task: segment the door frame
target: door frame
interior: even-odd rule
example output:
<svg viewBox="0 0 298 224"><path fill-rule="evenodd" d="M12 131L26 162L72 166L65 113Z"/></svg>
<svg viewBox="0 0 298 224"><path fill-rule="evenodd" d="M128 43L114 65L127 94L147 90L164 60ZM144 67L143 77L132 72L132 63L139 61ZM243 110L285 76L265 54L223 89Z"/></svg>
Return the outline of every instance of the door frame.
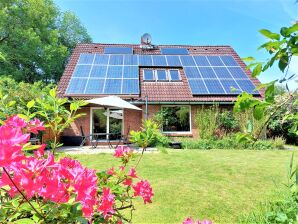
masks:
<svg viewBox="0 0 298 224"><path fill-rule="evenodd" d="M111 107L106 107L108 108L102 107L90 107L90 134L93 134L93 124L92 126L93 118L93 110L98 109L106 109L107 113L110 113L110 109L117 109L122 110L122 115L123 117L121 127L122 125L121 130L121 134L123 134L124 128L124 110L123 108ZM106 126L107 130L107 133L109 133L110 123L110 118L111 117L107 116L107 122ZM105 137L108 138L108 137L109 136Z"/></svg>

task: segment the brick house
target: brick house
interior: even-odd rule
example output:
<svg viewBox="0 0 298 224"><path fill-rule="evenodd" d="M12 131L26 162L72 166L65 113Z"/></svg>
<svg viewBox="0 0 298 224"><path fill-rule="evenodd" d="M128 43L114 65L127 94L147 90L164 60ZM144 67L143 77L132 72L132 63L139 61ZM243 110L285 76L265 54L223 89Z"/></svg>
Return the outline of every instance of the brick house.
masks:
<svg viewBox="0 0 298 224"><path fill-rule="evenodd" d="M140 45L136 44L78 44L74 50L58 86L58 91L61 97L66 97L78 99L89 99L112 95L116 95L142 109L141 111L113 108L103 108L92 104L85 107L81 111L87 115L79 119L66 130L63 135L72 136L81 136L81 128L85 134L120 132L126 134L130 130L136 130L140 128L143 119L150 118L162 109L165 113L165 121L162 131L168 135L181 136L197 136L198 132L194 120L196 112L203 105L211 105L216 103L223 107L231 108L238 94L244 91L251 93L258 97L262 97L263 93L254 90L259 81L251 76L251 73L235 51L229 46L201 46L179 45L152 45L144 42Z"/></svg>

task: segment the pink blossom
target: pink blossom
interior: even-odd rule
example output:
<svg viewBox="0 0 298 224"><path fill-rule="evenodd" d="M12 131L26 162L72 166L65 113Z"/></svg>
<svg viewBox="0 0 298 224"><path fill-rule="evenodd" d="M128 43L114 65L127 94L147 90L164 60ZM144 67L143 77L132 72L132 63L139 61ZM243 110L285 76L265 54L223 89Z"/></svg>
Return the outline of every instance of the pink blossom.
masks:
<svg viewBox="0 0 298 224"><path fill-rule="evenodd" d="M42 123L39 119L35 118L29 122L27 129L27 131L35 134L38 134L38 131L42 131L46 129L45 128L43 125L43 121Z"/></svg>
<svg viewBox="0 0 298 224"><path fill-rule="evenodd" d="M126 146L121 145L119 146L115 149L114 157L121 158L119 157L123 157L132 153L132 149Z"/></svg>
<svg viewBox="0 0 298 224"><path fill-rule="evenodd" d="M127 186L131 186L132 184L132 179L130 178L126 179L123 181L123 184Z"/></svg>
<svg viewBox="0 0 298 224"><path fill-rule="evenodd" d="M15 116L12 116L6 120L5 125L8 126L16 128L23 128L27 126L27 124L25 120L21 118L17 115L13 115Z"/></svg>
<svg viewBox="0 0 298 224"><path fill-rule="evenodd" d="M0 127L0 145L13 146L22 144L27 143L30 137L30 134L23 134L21 128L14 128L10 126L6 125L4 125Z"/></svg>
<svg viewBox="0 0 298 224"><path fill-rule="evenodd" d="M212 224L212 221L208 220L204 220L203 222L199 222L201 221L199 220L194 221L192 217L189 217L185 219L182 224Z"/></svg>
<svg viewBox="0 0 298 224"><path fill-rule="evenodd" d="M136 174L136 172L135 168L131 168L129 171L128 176L132 177L133 178L138 178Z"/></svg>
<svg viewBox="0 0 298 224"><path fill-rule="evenodd" d="M46 146L46 144L41 144L37 150L35 151L34 152L35 157L43 157L44 155L44 150Z"/></svg>
<svg viewBox="0 0 298 224"><path fill-rule="evenodd" d="M104 215L105 218L109 218L114 212L113 206L115 202L115 195L111 194L110 188L105 188L105 187L101 190L103 191L101 200L99 205L98 210L100 212Z"/></svg>
<svg viewBox="0 0 298 224"><path fill-rule="evenodd" d="M151 199L154 195L152 191L152 189L149 182L146 180L142 180L133 185L134 192L134 196L141 196L143 199L145 204L148 203L152 203Z"/></svg>
<svg viewBox="0 0 298 224"><path fill-rule="evenodd" d="M112 168L108 169L107 172L108 175L115 175L115 171L113 166Z"/></svg>

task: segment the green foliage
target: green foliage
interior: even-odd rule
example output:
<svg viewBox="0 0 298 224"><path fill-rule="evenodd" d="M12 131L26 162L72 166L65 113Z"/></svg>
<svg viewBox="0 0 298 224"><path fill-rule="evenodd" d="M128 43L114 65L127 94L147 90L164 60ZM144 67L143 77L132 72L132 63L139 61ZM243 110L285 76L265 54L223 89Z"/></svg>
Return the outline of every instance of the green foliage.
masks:
<svg viewBox="0 0 298 224"><path fill-rule="evenodd" d="M51 84L47 85L44 83L39 81L32 84L27 83L23 82L17 82L13 79L8 77L2 77L0 80L0 120L4 120L8 116L15 114L27 113L28 109L33 109L30 107L33 99L37 98L41 99L48 94L49 90L55 86ZM26 107L29 106L30 108Z"/></svg>
<svg viewBox="0 0 298 224"><path fill-rule="evenodd" d="M233 132L239 129L239 123L236 119L232 112L230 111L224 111L220 113L219 114L219 118L220 128L224 129L225 132Z"/></svg>
<svg viewBox="0 0 298 224"><path fill-rule="evenodd" d="M10 75L19 81L32 82L43 80L47 82L56 81L61 77L69 55L76 44L80 42L91 42L91 38L81 24L78 18L73 14L69 12L61 13L52 0L1 0L0 5L0 51L5 56L5 60L0 60L0 75Z"/></svg>
<svg viewBox="0 0 298 224"><path fill-rule="evenodd" d="M218 127L217 119L218 119L219 110L218 105L213 105L215 106L206 107L202 106L202 108L198 110L197 111L195 117L195 122L197 127L199 131L199 135L201 139L208 139L213 137L215 132Z"/></svg>
<svg viewBox="0 0 298 224"><path fill-rule="evenodd" d="M67 128L78 118L85 114L77 114L77 111L83 106L88 104L85 101L77 100L70 101L66 98L59 98L56 92L56 88L50 90L48 95L47 95L42 99L37 98L34 108L38 111L33 114L40 116L45 123L45 127L49 128L52 132L54 136L53 143L50 145L53 150L53 155L57 147L62 146L58 142L58 136Z"/></svg>
<svg viewBox="0 0 298 224"><path fill-rule="evenodd" d="M290 162L288 170L288 182L284 185L287 187L287 191L284 197L280 200L270 201L266 203L263 203L259 210L248 215L240 220L241 223L269 223L281 224L288 223L298 223L298 187L298 172L296 163L294 161L294 154L293 152Z"/></svg>
<svg viewBox="0 0 298 224"><path fill-rule="evenodd" d="M283 74L279 80L275 80L269 83L259 85L256 89L265 89L265 96L263 100L255 98L251 95L245 92L238 96L237 101L234 107L234 111L241 112L248 110L252 110L253 112L254 119L260 120L267 116L266 121L264 123L264 127L269 123L271 118L275 116L280 110L282 108L295 97L295 94L290 94L281 102L275 102L276 91L275 89L277 81L280 83L285 83L286 90L289 91L287 82L294 79L298 74L288 74L289 69L292 57L298 56L298 37L297 39L298 24L297 23L289 27L282 27L279 34L270 31L265 29L260 30L261 34L270 39L270 40L258 48L267 51L271 56L269 60L265 62L255 62L253 57L246 58L246 60L252 62L248 67L253 70L252 73L253 77L256 77L276 63L277 63L280 70ZM296 111L290 115L288 110L283 116L283 120L291 120L291 125L290 132L298 136L298 112ZM261 131L256 135L247 136L250 134L245 133L247 140L253 139L254 142L260 137ZM297 97L292 104L298 104ZM294 93L297 89L293 91Z"/></svg>
<svg viewBox="0 0 298 224"><path fill-rule="evenodd" d="M169 139L160 132L159 127L156 122L153 121L149 119L148 119L144 121L143 122L141 130L142 131L131 131L130 134L130 141L134 143L140 147L143 148L158 146L168 146L169 142Z"/></svg>
<svg viewBox="0 0 298 224"><path fill-rule="evenodd" d="M279 149L281 146L279 141L279 144L277 148L274 140L258 140L254 145L250 144L249 144L245 141L237 141L235 136L229 136L229 137L225 137L221 139L199 139L197 140L184 138L180 139L182 143L182 147L185 149L199 149L203 150L216 149L241 149L260 150Z"/></svg>

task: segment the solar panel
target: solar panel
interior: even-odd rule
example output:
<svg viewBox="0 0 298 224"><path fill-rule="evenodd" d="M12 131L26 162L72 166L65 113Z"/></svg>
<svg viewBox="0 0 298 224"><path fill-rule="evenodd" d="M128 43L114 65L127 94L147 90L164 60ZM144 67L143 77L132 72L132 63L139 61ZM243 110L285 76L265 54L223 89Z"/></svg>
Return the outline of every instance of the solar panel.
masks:
<svg viewBox="0 0 298 224"><path fill-rule="evenodd" d="M158 69L160 70L156 70L157 80L158 81L166 81L167 79L166 70L162 70Z"/></svg>
<svg viewBox="0 0 298 224"><path fill-rule="evenodd" d="M92 64L94 59L94 54L80 54L80 55L79 59L78 64Z"/></svg>
<svg viewBox="0 0 298 224"><path fill-rule="evenodd" d="M161 53L161 54L168 55L187 55L189 54L187 49L185 48L162 48L160 49Z"/></svg>
<svg viewBox="0 0 298 224"><path fill-rule="evenodd" d="M76 65L75 72L74 70L73 77L89 77L89 75L92 65Z"/></svg>
<svg viewBox="0 0 298 224"><path fill-rule="evenodd" d="M255 94L259 94L259 93L256 89L255 91L256 86L249 80L237 80L238 85L240 86L242 90L248 92L246 93Z"/></svg>
<svg viewBox="0 0 298 224"><path fill-rule="evenodd" d="M90 75L90 77L105 78L107 71L107 66L98 65L94 65L92 68Z"/></svg>
<svg viewBox="0 0 298 224"><path fill-rule="evenodd" d="M144 70L144 80L147 81L151 81L155 80L154 73L152 69L148 69Z"/></svg>
<svg viewBox="0 0 298 224"><path fill-rule="evenodd" d="M219 56L215 55L196 55L192 56L183 54L183 52L178 54L174 47L170 49L171 52L166 55L132 55L132 49L128 49L115 47L115 49L105 48L105 54L93 54L87 53L81 54L78 61L66 92L70 94L139 94L139 66L150 67L166 67L161 69L145 69L143 77L145 81L177 81L181 80L180 74L178 69L170 69L177 67L182 67L192 92L194 95L207 94L213 95L224 94L233 95L241 93L243 91L254 94L259 94L259 91L254 91L255 87L243 69L238 64L232 55L223 55ZM231 91L231 87L239 89L235 91Z"/></svg>
<svg viewBox="0 0 298 224"><path fill-rule="evenodd" d="M109 64L110 65L123 65L123 55L110 55Z"/></svg>
<svg viewBox="0 0 298 224"><path fill-rule="evenodd" d="M170 66L181 66L181 62L180 61L179 56L166 56L167 62L169 67Z"/></svg>
<svg viewBox="0 0 298 224"><path fill-rule="evenodd" d="M219 56L207 56L207 58L211 66L224 66L224 65Z"/></svg>
<svg viewBox="0 0 298 224"><path fill-rule="evenodd" d="M232 56L224 55L225 56L220 56L221 60L223 61L226 66L239 66L238 64Z"/></svg>
<svg viewBox="0 0 298 224"><path fill-rule="evenodd" d="M195 95L200 94L208 94L208 91L205 85L203 80L201 79L192 79L188 80L188 81L193 94Z"/></svg>
<svg viewBox="0 0 298 224"><path fill-rule="evenodd" d="M136 55L124 55L124 65L138 65L138 56Z"/></svg>
<svg viewBox="0 0 298 224"><path fill-rule="evenodd" d="M195 61L198 66L210 66L210 65L206 57L207 56L193 56L193 57Z"/></svg>
<svg viewBox="0 0 298 224"><path fill-rule="evenodd" d="M84 93L85 88L87 81L87 79L72 78L70 81L66 92L69 94L76 94L74 93L80 94Z"/></svg>
<svg viewBox="0 0 298 224"><path fill-rule="evenodd" d="M217 78L217 77L212 68L213 67L198 67L201 74L202 78Z"/></svg>
<svg viewBox="0 0 298 224"><path fill-rule="evenodd" d="M237 94L241 93L241 91L238 86L236 82L232 79L228 79L230 80L220 80L222 85L225 90L227 94ZM232 91L234 90L232 89L238 89L236 90Z"/></svg>
<svg viewBox="0 0 298 224"><path fill-rule="evenodd" d="M169 74L171 81L180 81L181 79L180 78L179 71L177 70L169 70Z"/></svg>
<svg viewBox="0 0 298 224"><path fill-rule="evenodd" d="M153 61L153 65L156 66L167 66L167 65L166 61L165 56L161 56L153 55L152 57Z"/></svg>
<svg viewBox="0 0 298 224"><path fill-rule="evenodd" d="M125 94L138 94L139 92L139 83L138 79L123 79L122 93Z"/></svg>
<svg viewBox="0 0 298 224"><path fill-rule="evenodd" d="M196 66L195 62L192 57L193 56L180 56L180 60L181 60L183 66Z"/></svg>
<svg viewBox="0 0 298 224"><path fill-rule="evenodd" d="M104 92L102 93L107 94L121 94L121 88L122 80L120 79L106 79L104 88Z"/></svg>
<svg viewBox="0 0 298 224"><path fill-rule="evenodd" d="M241 67L228 67L228 69L231 74L233 78L238 79L248 79L248 77L244 72Z"/></svg>
<svg viewBox="0 0 298 224"><path fill-rule="evenodd" d="M124 66L123 73L123 78L137 78L138 80L139 76L139 70L138 66Z"/></svg>
<svg viewBox="0 0 298 224"><path fill-rule="evenodd" d="M132 47L105 47L104 49L104 53L107 54L133 54L133 50Z"/></svg>
<svg viewBox="0 0 298 224"><path fill-rule="evenodd" d="M184 71L187 78L202 78L199 71L197 67L184 67Z"/></svg>
<svg viewBox="0 0 298 224"><path fill-rule="evenodd" d="M87 85L85 89L85 94L101 94L103 92L103 88L105 79L98 79L90 78L87 83Z"/></svg>
<svg viewBox="0 0 298 224"><path fill-rule="evenodd" d="M210 94L224 94L226 93L222 86L221 85L220 81L219 80L209 79L204 79L204 81L208 90Z"/></svg>
<svg viewBox="0 0 298 224"><path fill-rule="evenodd" d="M95 55L94 64L103 65L107 65L109 60L109 55L97 54Z"/></svg>
<svg viewBox="0 0 298 224"><path fill-rule="evenodd" d="M123 66L109 66L108 69L107 74L107 78L122 78L122 74Z"/></svg>
<svg viewBox="0 0 298 224"><path fill-rule="evenodd" d="M139 65L142 66L150 66L154 65L152 63L152 59L151 55L139 55Z"/></svg>
<svg viewBox="0 0 298 224"><path fill-rule="evenodd" d="M214 70L216 74L219 79L223 78L227 78L231 79L233 78L229 72L226 67L213 67L213 71Z"/></svg>

